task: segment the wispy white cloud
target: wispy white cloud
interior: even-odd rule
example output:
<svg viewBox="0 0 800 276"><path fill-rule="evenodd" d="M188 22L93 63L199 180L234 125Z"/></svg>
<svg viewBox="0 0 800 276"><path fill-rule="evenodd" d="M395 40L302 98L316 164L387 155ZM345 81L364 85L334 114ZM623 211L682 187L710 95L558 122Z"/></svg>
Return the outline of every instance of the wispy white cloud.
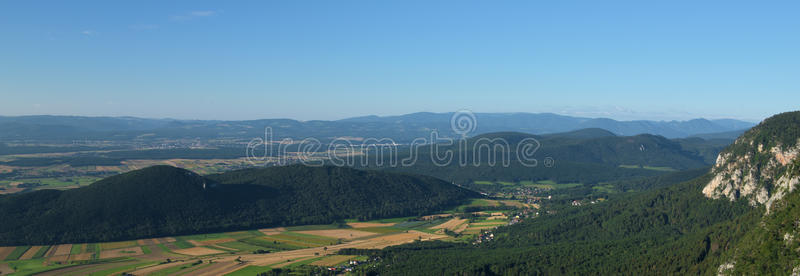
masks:
<svg viewBox="0 0 800 276"><path fill-rule="evenodd" d="M214 15L218 14L218 12L213 10L206 10L202 11L192 11L185 13L171 16L170 18L175 21L184 21L193 19L197 18L214 16Z"/></svg>
<svg viewBox="0 0 800 276"><path fill-rule="evenodd" d="M99 34L96 31L92 30L84 30L80 33L86 36L93 36Z"/></svg>

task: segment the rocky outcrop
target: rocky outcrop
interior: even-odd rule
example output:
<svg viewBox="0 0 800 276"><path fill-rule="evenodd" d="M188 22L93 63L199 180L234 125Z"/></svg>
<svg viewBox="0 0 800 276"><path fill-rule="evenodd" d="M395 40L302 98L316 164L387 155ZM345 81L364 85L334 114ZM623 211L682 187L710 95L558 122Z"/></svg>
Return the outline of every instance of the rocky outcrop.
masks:
<svg viewBox="0 0 800 276"><path fill-rule="evenodd" d="M800 154L800 140L792 146L777 144L771 147L761 143L757 144L746 135L736 140L734 147L738 146L738 154L733 153L733 149L721 152L713 169L714 177L704 188L702 192L706 196L712 198L727 198L731 200L746 199L752 205L764 204L768 213L773 203L798 187L800 183L800 177L797 173L796 163Z"/></svg>

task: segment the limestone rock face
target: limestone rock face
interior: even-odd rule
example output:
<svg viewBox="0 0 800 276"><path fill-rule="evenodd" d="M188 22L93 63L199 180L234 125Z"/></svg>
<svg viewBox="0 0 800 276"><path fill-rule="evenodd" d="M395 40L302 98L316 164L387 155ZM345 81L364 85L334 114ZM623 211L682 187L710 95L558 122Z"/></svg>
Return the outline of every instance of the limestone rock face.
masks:
<svg viewBox="0 0 800 276"><path fill-rule="evenodd" d="M733 201L741 199L746 200L752 205L765 204L768 213L773 203L795 189L800 183L800 177L797 173L796 163L800 154L800 140L792 146L786 146L779 144L768 146L764 144L755 144L746 134L735 141L734 146L739 149L736 155L732 150L727 150L720 153L712 170L714 177L704 188L702 192L706 197L715 198L727 198Z"/></svg>

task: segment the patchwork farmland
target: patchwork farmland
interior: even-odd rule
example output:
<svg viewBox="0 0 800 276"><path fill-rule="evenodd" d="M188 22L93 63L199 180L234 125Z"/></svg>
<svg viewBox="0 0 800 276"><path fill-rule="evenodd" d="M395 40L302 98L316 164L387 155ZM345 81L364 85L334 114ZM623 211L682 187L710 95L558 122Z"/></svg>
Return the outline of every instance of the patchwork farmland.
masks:
<svg viewBox="0 0 800 276"><path fill-rule="evenodd" d="M123 273L138 275L176 275L183 274L202 275L249 274L253 272L267 271L274 268L304 266L332 266L356 259L365 260L366 256L337 255L338 251L345 248L366 249L377 249L422 240L457 240L443 232L443 228L458 233L473 233L508 223L504 213L484 213L480 219L467 219L450 215L439 215L416 218L363 222L351 222L339 225L319 225L271 228L246 231L154 238L125 241L98 243L0 247L0 272L4 275L28 275L32 274L51 275L117 275Z"/></svg>

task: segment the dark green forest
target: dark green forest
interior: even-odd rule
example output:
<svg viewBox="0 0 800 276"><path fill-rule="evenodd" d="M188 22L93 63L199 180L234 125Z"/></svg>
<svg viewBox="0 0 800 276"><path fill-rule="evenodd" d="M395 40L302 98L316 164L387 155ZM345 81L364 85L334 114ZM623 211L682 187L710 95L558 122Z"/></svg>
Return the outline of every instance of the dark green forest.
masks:
<svg viewBox="0 0 800 276"><path fill-rule="evenodd" d="M0 244L4 245L69 243L125 240L148 237L228 231L275 226L315 224L326 224L349 218L372 219L426 214L446 209L480 195L434 178L428 177L336 167L309 167L294 165L292 166L244 170L203 177L186 170L165 166L156 166L107 178L85 187L62 191L44 190L0 197Z"/></svg>
<svg viewBox="0 0 800 276"><path fill-rule="evenodd" d="M383 170L405 172L428 175L459 184L466 184L476 181L507 181L516 182L522 180L538 181L543 180L551 180L560 183L574 183L595 184L600 182L615 181L629 178L655 176L666 172L644 168L644 166L663 167L677 170L694 169L708 166L705 155L716 154L727 144L719 141L692 140L692 143L680 143L660 136L644 135L620 137L601 130L589 129L574 132L539 136L524 133L506 132L487 134L468 139L466 146L453 145L441 147L439 152L452 151L453 161L445 166L440 166L431 161L431 146L421 146L416 152L416 162L410 166L388 166L389 162L388 152L385 152L381 163L376 162L380 156L376 149L367 158L366 167ZM534 166L527 166L518 161L517 148L524 139L536 139L539 143L539 148L531 155L538 161ZM398 161L413 155L409 149L397 153ZM510 160L507 167L502 164L503 157ZM497 145L503 145L506 151L495 150ZM461 165L458 156L463 156L465 166ZM550 159L555 161L546 166L545 159ZM493 164L488 163L493 157L497 161ZM686 144L689 149L685 149L682 144ZM356 164L358 168L364 165ZM488 151L487 146L493 149Z"/></svg>
<svg viewBox="0 0 800 276"><path fill-rule="evenodd" d="M515 225L497 229L494 233L497 238L492 242L476 245L436 242L425 242L393 247L374 253L384 261L372 271L385 275L451 274L480 275L540 275L563 274L599 275L618 274L706 274L715 271L733 246L760 218L759 210L749 207L745 203L705 199L699 191L710 178L705 176L694 180L646 192L625 194L602 203L578 208L564 207L551 214Z"/></svg>

